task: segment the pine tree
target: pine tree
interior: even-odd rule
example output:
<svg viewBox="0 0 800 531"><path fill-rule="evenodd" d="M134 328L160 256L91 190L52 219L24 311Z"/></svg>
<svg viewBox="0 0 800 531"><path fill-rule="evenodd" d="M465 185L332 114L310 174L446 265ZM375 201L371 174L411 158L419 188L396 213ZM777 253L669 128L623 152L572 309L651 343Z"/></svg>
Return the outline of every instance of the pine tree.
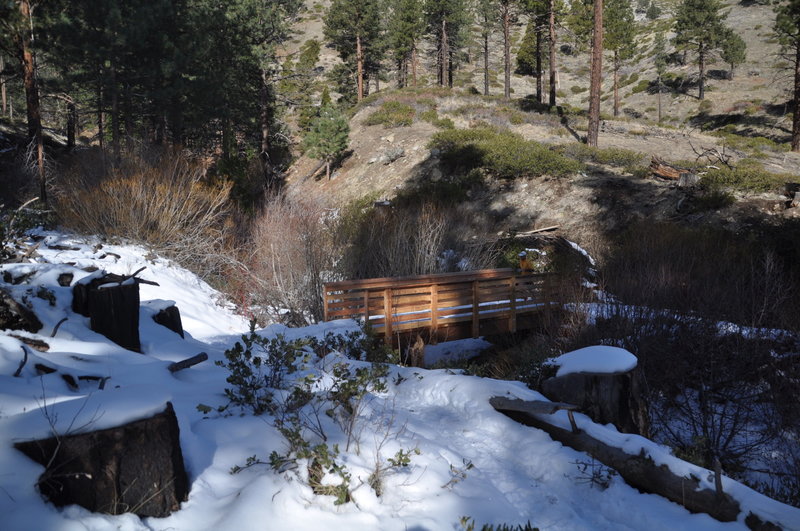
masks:
<svg viewBox="0 0 800 531"><path fill-rule="evenodd" d="M420 39L424 30L424 24L421 0L400 0L393 6L387 29L388 33L387 37L398 72L398 87L408 86L408 70L411 69L411 84L417 86L417 52Z"/></svg>
<svg viewBox="0 0 800 531"><path fill-rule="evenodd" d="M503 34L504 79L504 98L510 98L511 92L511 71L510 32L511 24L514 17L515 0L499 0L499 10L501 23Z"/></svg>
<svg viewBox="0 0 800 531"><path fill-rule="evenodd" d="M367 60L372 60L371 55L376 51L381 34L381 22L377 0L333 0L324 21L324 35L331 43L345 63L354 63L356 72L356 97L359 102L363 99L365 92L364 81Z"/></svg>
<svg viewBox="0 0 800 531"><path fill-rule="evenodd" d="M653 59L657 74L656 85L658 107L658 122L660 123L662 119L662 102L661 95L663 87L662 86L662 77L666 71L667 63L666 39L663 32L658 32L655 37L653 52Z"/></svg>
<svg viewBox="0 0 800 531"><path fill-rule="evenodd" d="M794 104L792 133L791 138L791 151L800 152L800 0L782 0L775 8L777 16L774 29L784 52L791 60L794 65L793 104Z"/></svg>
<svg viewBox="0 0 800 531"><path fill-rule="evenodd" d="M330 179L330 164L347 149L349 141L349 126L345 117L330 105L321 109L318 117L313 121L310 129L304 139L304 145L309 156L324 162L326 167L326 178Z"/></svg>
<svg viewBox="0 0 800 531"><path fill-rule="evenodd" d="M710 53L720 49L726 32L723 22L726 16L721 13L722 3L718 0L684 0L677 9L674 30L676 34L675 39L676 46L694 48L698 56L699 72L699 99L704 99L705 91L706 62Z"/></svg>
<svg viewBox="0 0 800 531"><path fill-rule="evenodd" d="M489 71L489 55L490 49L489 40L494 31L496 24L495 9L495 0L477 0L475 4L475 13L479 29L480 38L482 43L483 61L484 95L489 95L490 88Z"/></svg>
<svg viewBox="0 0 800 531"><path fill-rule="evenodd" d="M600 95L602 80L602 64L604 27L603 20L603 0L594 0L593 19L591 66L590 85L588 126L587 137L587 145L596 147L598 142L600 115Z"/></svg>
<svg viewBox="0 0 800 531"><path fill-rule="evenodd" d="M523 43L521 50L524 49L527 57L533 57L529 63L532 67L531 74L536 76L536 98L539 103L543 102L542 78L543 74L543 65L547 63L547 57L543 51L549 40L549 35L545 35L545 30L548 25L548 18L550 6L550 0L524 0L523 6L529 17L529 25L527 31L532 31L532 41L528 40L527 44ZM521 66L518 61L518 68L526 68Z"/></svg>
<svg viewBox="0 0 800 531"><path fill-rule="evenodd" d="M424 8L427 25L427 31L435 37L437 60L437 79L439 86L453 86L453 74L457 64L457 54L464 45L467 30L469 23L469 15L466 0L426 0Z"/></svg>
<svg viewBox="0 0 800 531"><path fill-rule="evenodd" d="M724 35L721 45L721 57L723 61L729 65L728 79L733 80L736 66L743 64L746 60L746 43L738 34L728 28Z"/></svg>
<svg viewBox="0 0 800 531"><path fill-rule="evenodd" d="M11 55L16 57L20 65L25 92L28 130L28 139L36 151L36 155L40 193L39 199L47 205L47 190L44 163L44 152L40 103L36 58L34 48L35 29L38 25L34 24L33 11L37 4L29 0L13 0L0 4L0 27L3 31L0 35L0 47Z"/></svg>
<svg viewBox="0 0 800 531"><path fill-rule="evenodd" d="M604 22L604 48L613 53L612 65L613 71L613 115L618 117L620 104L619 95L619 70L623 62L629 60L635 53L635 29L633 11L630 0L606 0Z"/></svg>

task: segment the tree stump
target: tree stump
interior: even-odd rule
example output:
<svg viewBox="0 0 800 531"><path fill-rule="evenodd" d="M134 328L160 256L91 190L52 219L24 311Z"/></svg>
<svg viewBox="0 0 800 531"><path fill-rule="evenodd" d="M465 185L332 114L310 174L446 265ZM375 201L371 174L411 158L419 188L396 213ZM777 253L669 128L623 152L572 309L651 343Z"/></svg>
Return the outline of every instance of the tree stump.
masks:
<svg viewBox="0 0 800 531"><path fill-rule="evenodd" d="M643 378L640 370L637 366L633 370L621 373L574 373L548 379L542 383L542 393L550 399L577 405L579 409L599 424L612 423L622 432L649 436L649 418L643 391Z"/></svg>
<svg viewBox="0 0 800 531"><path fill-rule="evenodd" d="M32 311L16 301L6 290L0 288L0 330L24 330L33 333L38 332L43 326L41 322Z"/></svg>
<svg viewBox="0 0 800 531"><path fill-rule="evenodd" d="M140 352L141 347L139 335L139 286L136 278L109 274L102 277L93 279L87 283L78 283L73 288L73 302L72 307L74 311L90 318L90 328L125 348L133 351Z"/></svg>
<svg viewBox="0 0 800 531"><path fill-rule="evenodd" d="M185 338L179 309L174 305L162 309L153 316L153 320L157 323L169 329L178 334L183 338Z"/></svg>
<svg viewBox="0 0 800 531"><path fill-rule="evenodd" d="M189 486L179 442L179 429L172 404L167 402L165 411L149 418L132 422L123 426L86 433L18 443L14 446L29 457L46 467L38 482L38 487L43 496L58 507L77 504L91 511L111 514L134 513L141 517L165 517L177 509L188 494Z"/></svg>

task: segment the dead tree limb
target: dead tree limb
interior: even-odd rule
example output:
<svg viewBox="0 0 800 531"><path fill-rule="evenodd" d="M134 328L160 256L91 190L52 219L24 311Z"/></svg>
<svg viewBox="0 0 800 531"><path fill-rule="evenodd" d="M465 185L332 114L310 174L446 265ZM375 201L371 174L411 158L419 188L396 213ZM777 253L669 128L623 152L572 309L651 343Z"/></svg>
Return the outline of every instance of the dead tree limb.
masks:
<svg viewBox="0 0 800 531"><path fill-rule="evenodd" d="M15 377L19 377L21 374L21 372L28 360L28 352L25 346L23 345L21 346L24 355L22 360L19 366L13 375Z"/></svg>
<svg viewBox="0 0 800 531"><path fill-rule="evenodd" d="M208 353L202 352L192 357L178 362L171 363L168 367L168 370L173 373L177 372L184 369L191 367L200 363L208 359Z"/></svg>

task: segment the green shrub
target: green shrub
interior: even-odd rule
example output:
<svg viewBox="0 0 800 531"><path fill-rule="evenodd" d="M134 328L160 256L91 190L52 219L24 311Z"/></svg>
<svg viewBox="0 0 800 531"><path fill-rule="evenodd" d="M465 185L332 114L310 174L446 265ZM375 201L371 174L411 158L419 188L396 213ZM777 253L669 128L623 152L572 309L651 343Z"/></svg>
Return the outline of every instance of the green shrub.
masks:
<svg viewBox="0 0 800 531"><path fill-rule="evenodd" d="M633 86L631 90L631 94L635 94L643 92L649 89L650 81L645 79L639 81L636 85Z"/></svg>
<svg viewBox="0 0 800 531"><path fill-rule="evenodd" d="M574 94L579 94L588 90L588 88L583 86L579 86L575 85L570 88L570 91Z"/></svg>
<svg viewBox="0 0 800 531"><path fill-rule="evenodd" d="M364 125L383 125L387 128L405 126L409 126L413 123L415 112L414 108L410 105L396 101L386 101L364 121Z"/></svg>
<svg viewBox="0 0 800 531"><path fill-rule="evenodd" d="M619 148L598 148L575 142L564 146L560 148L563 154L576 159L582 162L592 162L609 165L617 167L632 168L636 167L642 164L646 156L638 152Z"/></svg>
<svg viewBox="0 0 800 531"><path fill-rule="evenodd" d="M583 165L554 151L534 141L526 140L519 135L507 132L502 132L489 128L480 128L467 130L453 130L438 132L431 140L429 148L440 149L442 162L452 168L460 168L469 169L483 167L496 177L503 178L512 178L524 176L538 176L542 175L563 176L582 170Z"/></svg>
<svg viewBox="0 0 800 531"><path fill-rule="evenodd" d="M449 118L439 118L436 109L429 109L419 114L420 119L426 121L439 128L444 129L453 129L455 126L453 121Z"/></svg>
<svg viewBox="0 0 800 531"><path fill-rule="evenodd" d="M746 164L740 164L732 169L726 167L710 169L703 179L704 185L710 188L717 187L729 187L735 190L758 192L780 191L786 183L797 179L796 175L790 174L781 174L769 172L759 165L750 163Z"/></svg>

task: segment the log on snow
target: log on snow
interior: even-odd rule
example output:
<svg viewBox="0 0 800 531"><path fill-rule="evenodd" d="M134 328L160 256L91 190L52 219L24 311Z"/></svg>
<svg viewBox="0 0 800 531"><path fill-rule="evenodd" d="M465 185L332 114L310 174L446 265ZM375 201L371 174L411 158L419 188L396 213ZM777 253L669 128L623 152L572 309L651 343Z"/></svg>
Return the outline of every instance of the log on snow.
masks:
<svg viewBox="0 0 800 531"><path fill-rule="evenodd" d="M617 471L628 484L644 492L660 495L678 504L695 513L705 513L722 522L736 521L741 511L739 503L728 494L705 488L700 488L699 478L693 476L685 477L676 475L665 465L656 465L653 460L643 452L638 455L631 455L618 448L604 443L581 431L575 432L555 426L529 412L523 412L523 406L510 409L494 405L507 405L515 401L501 402L495 397L489 401L498 411L523 424L545 431L551 438L574 449L588 454L605 465ZM757 515L750 513L745 520L750 529L773 529L774 524L761 520Z"/></svg>

